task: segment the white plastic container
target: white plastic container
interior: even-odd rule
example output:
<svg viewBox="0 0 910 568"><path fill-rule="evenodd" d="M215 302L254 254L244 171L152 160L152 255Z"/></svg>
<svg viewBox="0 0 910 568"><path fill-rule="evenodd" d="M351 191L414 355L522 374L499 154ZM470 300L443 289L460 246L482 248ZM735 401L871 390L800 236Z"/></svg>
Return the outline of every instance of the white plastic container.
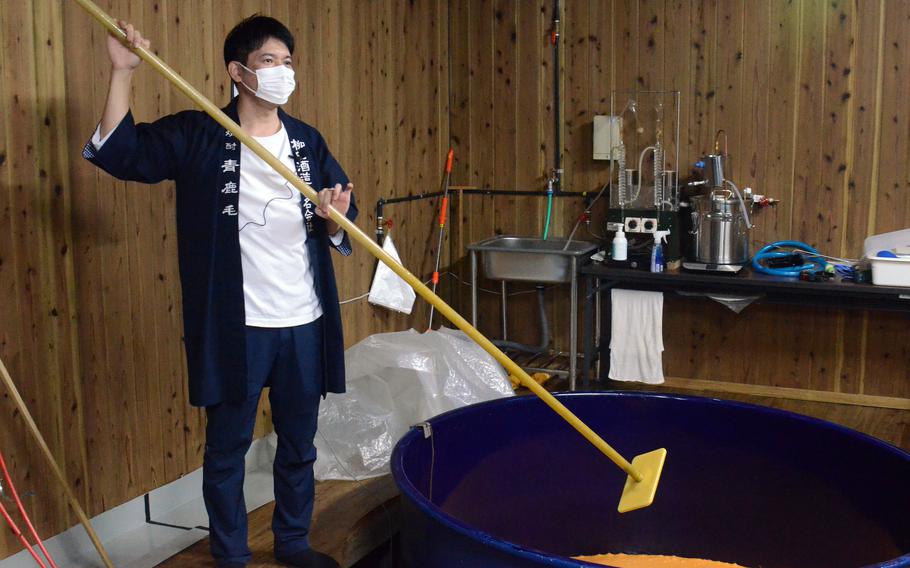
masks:
<svg viewBox="0 0 910 568"><path fill-rule="evenodd" d="M872 256L870 259L872 267L872 280L874 285L910 287L910 258L891 258Z"/></svg>
<svg viewBox="0 0 910 568"><path fill-rule="evenodd" d="M614 261L627 261L627 240L621 227L616 232L616 233L612 242L611 256Z"/></svg>
<svg viewBox="0 0 910 568"><path fill-rule="evenodd" d="M871 236L864 240L864 254L871 262L873 284L878 285L910 287L910 258L903 257L893 258L876 256L878 252L884 250L890 250L910 245L910 228Z"/></svg>

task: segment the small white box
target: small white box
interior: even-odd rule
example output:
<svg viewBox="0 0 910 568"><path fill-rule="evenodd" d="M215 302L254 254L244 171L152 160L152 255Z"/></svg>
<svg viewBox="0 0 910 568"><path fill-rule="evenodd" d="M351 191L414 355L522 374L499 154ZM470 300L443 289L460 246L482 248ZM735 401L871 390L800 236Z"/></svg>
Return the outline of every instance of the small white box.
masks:
<svg viewBox="0 0 910 568"><path fill-rule="evenodd" d="M615 156L611 157L611 149L621 143L621 117L596 115L593 121L593 160L610 160L615 158Z"/></svg>
<svg viewBox="0 0 910 568"><path fill-rule="evenodd" d="M878 257L870 257L872 268L872 280L874 285L910 287L910 258L896 258Z"/></svg>

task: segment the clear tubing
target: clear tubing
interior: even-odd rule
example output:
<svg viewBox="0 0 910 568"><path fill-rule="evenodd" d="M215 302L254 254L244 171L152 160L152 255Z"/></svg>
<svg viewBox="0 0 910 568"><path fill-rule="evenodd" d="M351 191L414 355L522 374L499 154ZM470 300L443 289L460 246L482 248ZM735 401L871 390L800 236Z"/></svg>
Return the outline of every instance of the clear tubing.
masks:
<svg viewBox="0 0 910 568"><path fill-rule="evenodd" d="M676 194L676 172L673 170L664 170L662 173L662 180L663 194L662 204L668 204L671 210L675 207L674 203L679 200Z"/></svg>
<svg viewBox="0 0 910 568"><path fill-rule="evenodd" d="M747 228L752 229L753 227L744 201L739 189L737 187L731 180L725 179L724 182L732 187L741 205L742 210L744 218Z"/></svg>
<svg viewBox="0 0 910 568"><path fill-rule="evenodd" d="M636 188L635 179L635 174L636 170L632 169L627 169L623 171L626 178L626 187L634 189ZM635 191L633 196L629 197L628 202L629 205L633 205L635 201L638 197L638 193L639 192Z"/></svg>
<svg viewBox="0 0 910 568"><path fill-rule="evenodd" d="M663 137L663 104L662 100L658 99L655 109L655 138L658 145Z"/></svg>
<svg viewBox="0 0 910 568"><path fill-rule="evenodd" d="M642 179L643 165L644 157L649 150L654 151L656 150L655 146L648 146L640 153L639 158L638 168L639 176L638 183L636 187L635 195L631 199L631 201L635 201L639 198L641 190L642 184Z"/></svg>
<svg viewBox="0 0 910 568"><path fill-rule="evenodd" d="M639 128L638 119L637 106L637 102L633 99L629 99L626 104L623 110L620 114L620 117L624 117L627 111L631 113L631 119L629 123L630 127L637 133ZM633 124L634 122L634 126L631 126Z"/></svg>
<svg viewBox="0 0 910 568"><path fill-rule="evenodd" d="M575 223L572 230L569 235L565 244L562 249L563 251L567 250L573 240L574 236L582 221L582 217L579 218Z"/></svg>
<svg viewBox="0 0 910 568"><path fill-rule="evenodd" d="M661 143L663 136L663 101L659 97L655 109L655 139L653 161L654 199L654 204L655 208L660 209L666 197L662 174L664 167L664 152Z"/></svg>
<svg viewBox="0 0 910 568"><path fill-rule="evenodd" d="M637 194L630 199L628 194L635 189L631 173L635 170L626 170L626 148L624 143L625 137L623 137L619 145L621 149L619 165L619 189L620 207L624 209L627 205L631 206L633 202L637 199ZM633 140L637 140L641 131L641 127L638 120L637 101L633 98L629 98L620 115L623 132L628 132ZM627 112L631 115L627 119Z"/></svg>

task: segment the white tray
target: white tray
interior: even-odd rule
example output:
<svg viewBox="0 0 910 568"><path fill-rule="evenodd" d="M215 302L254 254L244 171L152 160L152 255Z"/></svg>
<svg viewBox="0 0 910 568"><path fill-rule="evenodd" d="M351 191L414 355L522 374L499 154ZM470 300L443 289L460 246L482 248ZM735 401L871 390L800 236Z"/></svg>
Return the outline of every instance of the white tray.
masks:
<svg viewBox="0 0 910 568"><path fill-rule="evenodd" d="M877 285L910 287L910 258L897 258L871 257L870 259L872 266L872 278L873 284Z"/></svg>

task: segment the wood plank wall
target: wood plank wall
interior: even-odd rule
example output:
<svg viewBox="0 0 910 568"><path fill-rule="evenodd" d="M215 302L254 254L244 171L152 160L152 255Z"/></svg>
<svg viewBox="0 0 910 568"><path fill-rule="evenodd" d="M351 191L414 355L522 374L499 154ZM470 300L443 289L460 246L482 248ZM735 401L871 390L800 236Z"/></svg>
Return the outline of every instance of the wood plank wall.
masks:
<svg viewBox="0 0 910 568"><path fill-rule="evenodd" d="M728 131L739 183L784 200L759 216L756 241L801 238L834 255L856 255L864 236L910 225L910 111L904 103L910 39L910 3L899 0L563 0L562 104L557 109L552 94L553 59L548 42L553 0L375 0L370 2L266 0L103 0L100 5L146 30L159 54L215 101L227 101L227 84L221 70L221 40L235 21L256 11L287 21L298 38L297 68L306 76L289 110L320 128L356 183L363 230L374 231L373 206L377 198L436 190L449 140L456 151L455 185L543 190L552 161L554 113L565 125L561 146L567 191L596 191L605 180L605 165L591 158L591 117L608 113L611 89L679 89L682 94L681 164L688 164L710 148L716 128ZM79 154L101 111L107 80L103 33L71 2L0 2L0 103L0 351L89 514L97 514L201 465L203 416L186 404L171 184L145 186L116 182L84 163ZM676 377L910 398L905 318L887 314L753 306L737 317L714 303L669 300L665 320L667 372ZM538 198L464 197L453 201L452 230L443 264L465 278L465 245L496 233L540 234L546 204ZM57 533L75 522L4 392L0 441L21 490L35 492L28 505L43 533ZM427 276L435 250L434 202L387 207L405 265ZM910 448L908 412L788 401L787 408L845 422ZM348 344L380 331L426 327L426 306L420 301L412 318L394 316L360 301L343 307ZM182 97L147 68L136 75L133 100L137 118L148 119L189 107ZM367 291L375 261L359 250L336 265L342 297L351 299ZM533 294L511 298L510 338L534 343L538 336ZM557 346L567 349L565 288L547 291ZM577 200L557 200L553 235L567 235L581 207ZM496 297L481 293L481 329L495 337L501 332ZM467 304L466 288L447 275L440 288L464 314ZM0 535L0 558L19 549L7 532Z"/></svg>
<svg viewBox="0 0 910 568"><path fill-rule="evenodd" d="M90 514L100 513L201 466L204 414L187 404L175 235L173 183L148 186L115 181L81 159L81 150L100 117L109 78L104 31L71 1L26 0L0 3L0 104L0 317L0 355L11 371L51 447ZM225 104L229 92L221 56L224 35L239 20L257 11L283 20L296 35L299 88L288 110L319 128L353 180L361 214L357 224L371 235L375 229L374 206L377 199L437 189L448 145L447 3L440 1L379 0L367 3L334 1L106 0L98 3L112 14L132 21L151 38L155 51L212 100ZM21 492L35 492L26 502L42 534L56 534L76 522L5 392L0 442ZM433 202L389 207L397 245L407 267L428 277L435 245ZM392 315L361 300L342 307L348 345L374 332L426 327L427 309L421 301L410 318ZM148 67L136 73L132 101L136 119L146 120L190 107L190 103ZM335 262L342 299L358 297L369 290L374 263L370 254L358 249L353 256ZM18 550L18 542L6 531L0 531L0 559ZM256 434L270 430L266 402Z"/></svg>
<svg viewBox="0 0 910 568"><path fill-rule="evenodd" d="M610 113L610 90L680 90L682 103L680 147L681 177L694 173L688 165L712 148L716 130L728 132L737 183L782 200L781 205L756 214L755 245L785 238L803 240L834 256L857 257L867 235L910 227L910 111L904 101L910 55L910 2L890 0L562 0L563 159L566 190L595 192L607 179L607 164L592 160L592 116ZM716 388L767 392L766 387L789 387L814 392L893 396L905 407L910 394L910 362L905 315L754 305L738 316L715 302L666 298L664 371L699 392ZM554 1L476 0L452 3L452 132L457 156L454 184L542 190L552 162L552 53L547 41ZM497 233L541 234L544 201L534 198L470 198L463 202L453 236L453 259L465 254L462 246ZM787 406L869 431L903 447L910 447L910 411L796 402ZM539 332L532 295L511 298L509 339L536 344ZM567 290L548 291L558 348L567 349ZM498 297L481 293L480 329L494 337L501 333ZM566 236L581 208L577 202L558 200L555 236ZM465 289L455 301L466 311L470 297ZM455 268L468 275L465 262ZM498 291L494 281L483 285Z"/></svg>

